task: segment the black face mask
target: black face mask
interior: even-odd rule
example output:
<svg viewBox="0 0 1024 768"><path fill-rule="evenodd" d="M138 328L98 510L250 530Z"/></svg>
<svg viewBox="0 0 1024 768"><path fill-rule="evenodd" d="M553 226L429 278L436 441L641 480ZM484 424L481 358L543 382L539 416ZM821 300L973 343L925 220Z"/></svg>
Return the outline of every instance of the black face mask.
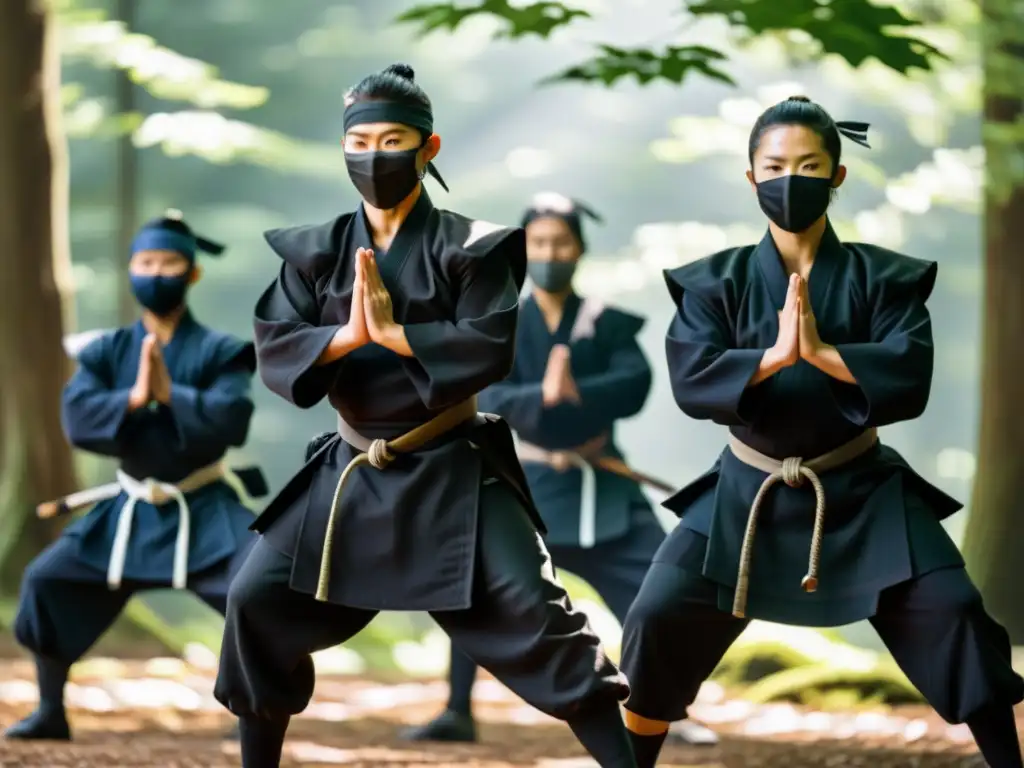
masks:
<svg viewBox="0 0 1024 768"><path fill-rule="evenodd" d="M411 149L402 151L376 151L357 153L345 152L345 159L349 177L364 200L376 208L384 210L393 209L413 192L421 177L416 168L416 159L420 149Z"/></svg>
<svg viewBox="0 0 1024 768"><path fill-rule="evenodd" d="M798 233L806 230L825 214L831 198L832 188L831 180L827 178L796 175L789 175L757 183L756 188L759 205L768 218L783 230L793 233Z"/></svg>
<svg viewBox="0 0 1024 768"><path fill-rule="evenodd" d="M528 275L538 288L551 293L560 293L569 287L577 266L577 261L561 261L549 260L547 261L528 261L527 266Z"/></svg>
<svg viewBox="0 0 1024 768"><path fill-rule="evenodd" d="M166 316L181 307L184 302L189 283L189 273L177 276L150 276L130 275L130 281L133 292L140 305L159 317Z"/></svg>

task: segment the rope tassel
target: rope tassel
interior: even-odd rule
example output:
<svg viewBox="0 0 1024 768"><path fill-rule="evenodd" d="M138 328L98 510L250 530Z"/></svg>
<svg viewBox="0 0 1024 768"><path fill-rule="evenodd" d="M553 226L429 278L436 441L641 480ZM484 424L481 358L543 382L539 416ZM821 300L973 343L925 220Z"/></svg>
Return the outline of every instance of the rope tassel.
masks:
<svg viewBox="0 0 1024 768"><path fill-rule="evenodd" d="M805 478L814 487L816 506L807 573L800 584L806 593L816 592L819 582L818 575L823 537L825 502L824 489L816 473L802 463L801 458L786 458L781 469L768 475L760 487L751 506L741 550L740 561L732 613L736 618L745 618L754 543L758 518L763 501L773 486L780 481L793 488L803 486Z"/></svg>
<svg viewBox="0 0 1024 768"><path fill-rule="evenodd" d="M816 503L814 523L811 539L808 570L800 585L806 593L814 593L819 585L819 567L824 534L825 494L818 475L846 465L871 451L878 444L877 429L870 428L848 442L824 454L806 461L800 458L777 459L761 453L734 436L730 437L729 452L740 462L767 474L752 503L742 544L732 614L739 618L745 618L754 541L760 509L769 490L780 480L792 487L800 487L808 480L814 488Z"/></svg>
<svg viewBox="0 0 1024 768"><path fill-rule="evenodd" d="M339 417L339 434L343 440L354 447L363 451L352 458L342 472L335 489L327 522L315 597L317 601L326 602L328 598L335 531L339 515L342 493L346 483L357 468L367 464L378 470L385 470L400 454L414 452L458 426L477 417L476 397L474 396L442 412L431 420L392 440L378 439L370 440L359 435Z"/></svg>

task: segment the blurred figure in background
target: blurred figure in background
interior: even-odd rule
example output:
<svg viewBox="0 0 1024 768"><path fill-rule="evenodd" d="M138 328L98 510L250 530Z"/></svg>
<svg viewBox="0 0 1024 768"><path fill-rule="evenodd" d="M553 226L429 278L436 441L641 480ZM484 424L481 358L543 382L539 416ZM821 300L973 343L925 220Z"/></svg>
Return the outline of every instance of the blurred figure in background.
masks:
<svg viewBox="0 0 1024 768"><path fill-rule="evenodd" d="M665 533L640 487L646 478L628 469L614 438L615 421L639 414L648 396L652 380L651 369L636 339L644 319L575 293L571 281L586 247L581 218L599 219L587 206L552 192L536 196L520 222L526 232L527 270L532 282L532 294L520 304L514 367L509 377L480 394L481 409L502 416L516 432L518 451L533 498L548 530L545 539L555 567L567 569L591 584L622 623ZM470 707L477 666L453 644L449 671L450 695L447 709L432 721L404 733L411 740L474 742L478 735ZM687 720L679 735L694 743L715 743L715 734Z"/></svg>
<svg viewBox="0 0 1024 768"><path fill-rule="evenodd" d="M253 344L202 326L188 310L186 295L201 275L196 252L219 255L224 247L195 235L177 211L171 211L141 228L133 243L129 263L131 286L143 312L140 322L100 335L77 352L78 368L63 394L63 426L74 447L119 460L117 482L40 505L38 512L44 518L95 505L28 566L22 580L20 602L14 627L17 640L35 656L40 696L38 710L6 731L6 738L70 740L63 695L69 669L112 624L130 597L141 590L171 587L190 590L223 615L231 576L252 543L250 498L266 494L266 483L258 468L230 471L222 461L227 449L245 444L253 411L250 390L256 362Z"/></svg>

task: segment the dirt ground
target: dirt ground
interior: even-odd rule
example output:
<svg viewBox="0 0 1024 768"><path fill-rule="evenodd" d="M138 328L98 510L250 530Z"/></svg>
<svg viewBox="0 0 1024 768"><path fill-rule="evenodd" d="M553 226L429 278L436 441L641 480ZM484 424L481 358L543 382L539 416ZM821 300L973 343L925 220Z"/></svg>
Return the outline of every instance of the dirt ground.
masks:
<svg viewBox="0 0 1024 768"><path fill-rule="evenodd" d="M292 722L283 766L310 768L334 765L367 766L451 766L569 768L595 765L584 757L567 727L533 711L492 680L482 680L477 689L477 715L482 722L480 744L469 746L409 744L397 738L402 725L426 720L443 704L446 687L438 681L391 683L320 674L316 695L307 712ZM129 662L96 659L77 667L68 691L69 712L76 739L70 744L0 742L0 765L4 768L225 768L239 765L237 743L222 738L234 721L212 698L212 672L171 659ZM688 747L672 744L663 752L661 764L697 768L931 768L983 766L965 729L948 727L925 708L911 707L882 712L814 713L786 704L758 707L724 697L721 691L709 690L695 708L697 716L724 737L717 747ZM36 695L29 664L0 660L0 729L31 711Z"/></svg>

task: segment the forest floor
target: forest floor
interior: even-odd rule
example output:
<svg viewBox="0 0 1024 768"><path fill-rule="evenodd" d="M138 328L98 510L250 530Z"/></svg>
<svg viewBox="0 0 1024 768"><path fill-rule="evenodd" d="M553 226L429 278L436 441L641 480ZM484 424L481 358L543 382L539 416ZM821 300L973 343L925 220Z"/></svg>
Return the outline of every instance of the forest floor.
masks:
<svg viewBox="0 0 1024 768"><path fill-rule="evenodd" d="M493 680L483 678L477 686L476 709L482 724L479 745L430 745L405 743L397 735L403 725L425 721L443 705L447 687L439 681L393 682L320 674L313 703L291 725L283 765L292 768L320 768L331 765L370 766L449 766L570 768L595 765L584 757L567 727L530 709ZM187 665L180 660L120 661L93 658L76 667L66 696L76 740L70 744L0 742L0 767L9 768L226 768L239 765L237 742L222 738L234 722L212 697L213 674L209 662ZM905 766L924 768L983 766L965 727L949 727L925 707L902 707L881 711L824 713L786 704L759 706L729 698L716 686L707 684L693 714L723 736L718 747L667 746L660 764L698 768L890 768ZM30 663L20 660L0 660L0 729L29 713L37 697ZM1024 710L1018 714L1019 727L1024 728Z"/></svg>

